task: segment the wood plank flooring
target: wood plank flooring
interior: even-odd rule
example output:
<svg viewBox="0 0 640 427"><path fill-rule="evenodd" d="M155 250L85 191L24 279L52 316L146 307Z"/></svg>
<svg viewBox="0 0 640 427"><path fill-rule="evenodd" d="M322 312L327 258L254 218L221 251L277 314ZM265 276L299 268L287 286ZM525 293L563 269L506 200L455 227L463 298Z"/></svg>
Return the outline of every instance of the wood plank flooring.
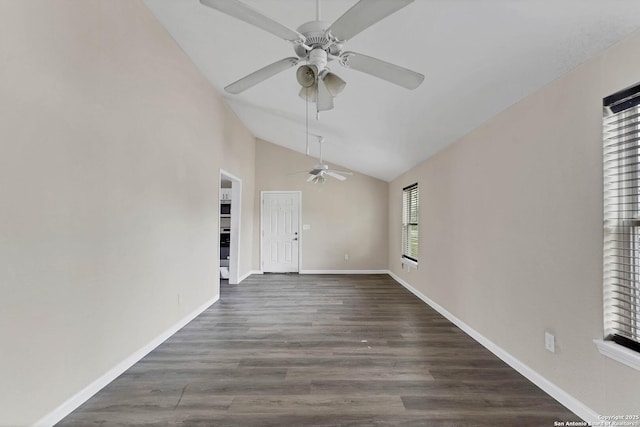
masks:
<svg viewBox="0 0 640 427"><path fill-rule="evenodd" d="M157 426L173 425L196 426L360 426L554 426L554 421L581 420L386 275L321 276L317 275L265 275L250 277L239 285L224 285L218 302L63 420L58 426L124 425Z"/></svg>

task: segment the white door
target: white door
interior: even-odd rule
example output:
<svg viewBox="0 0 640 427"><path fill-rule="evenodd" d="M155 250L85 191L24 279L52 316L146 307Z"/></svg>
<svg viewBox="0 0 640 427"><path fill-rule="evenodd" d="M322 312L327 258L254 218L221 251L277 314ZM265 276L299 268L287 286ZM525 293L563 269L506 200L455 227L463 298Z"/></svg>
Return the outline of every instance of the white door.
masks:
<svg viewBox="0 0 640 427"><path fill-rule="evenodd" d="M298 262L299 256L299 232L300 192L263 192L262 215L262 272L299 272Z"/></svg>

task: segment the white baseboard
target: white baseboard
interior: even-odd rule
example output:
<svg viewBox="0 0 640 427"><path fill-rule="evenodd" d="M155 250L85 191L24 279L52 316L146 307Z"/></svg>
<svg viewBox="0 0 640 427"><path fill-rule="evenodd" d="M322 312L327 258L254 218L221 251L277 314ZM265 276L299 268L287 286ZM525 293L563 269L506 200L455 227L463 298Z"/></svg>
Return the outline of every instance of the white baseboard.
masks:
<svg viewBox="0 0 640 427"><path fill-rule="evenodd" d="M95 380L86 387L68 399L61 405L57 408L37 421L33 426L42 427L46 427L53 426L76 409L103 388L157 347L213 304L218 301L220 295L218 295L197 308L147 344L116 365L103 375Z"/></svg>
<svg viewBox="0 0 640 427"><path fill-rule="evenodd" d="M590 408L548 380L540 374L501 348L475 330L441 306L427 297L408 283L389 270L387 273L395 280L462 330L518 372L524 376L564 406L589 423L596 425L599 420L598 414Z"/></svg>
<svg viewBox="0 0 640 427"><path fill-rule="evenodd" d="M239 278L238 283L240 283L247 278L252 275L259 275L263 274L263 272L259 270L250 270Z"/></svg>
<svg viewBox="0 0 640 427"><path fill-rule="evenodd" d="M388 270L300 270L298 274L388 274Z"/></svg>

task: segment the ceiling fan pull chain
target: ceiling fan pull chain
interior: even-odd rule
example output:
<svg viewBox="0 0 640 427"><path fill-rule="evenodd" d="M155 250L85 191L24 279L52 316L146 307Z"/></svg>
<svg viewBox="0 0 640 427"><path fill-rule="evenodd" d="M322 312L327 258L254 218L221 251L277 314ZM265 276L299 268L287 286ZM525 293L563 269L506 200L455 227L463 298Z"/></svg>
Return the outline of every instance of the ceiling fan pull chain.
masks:
<svg viewBox="0 0 640 427"><path fill-rule="evenodd" d="M306 154L309 155L309 131L308 126L309 118L309 114L308 110L309 110L308 104L309 106L308 97L308 87L305 87L305 95L307 99L307 101L305 101L305 121L306 141Z"/></svg>

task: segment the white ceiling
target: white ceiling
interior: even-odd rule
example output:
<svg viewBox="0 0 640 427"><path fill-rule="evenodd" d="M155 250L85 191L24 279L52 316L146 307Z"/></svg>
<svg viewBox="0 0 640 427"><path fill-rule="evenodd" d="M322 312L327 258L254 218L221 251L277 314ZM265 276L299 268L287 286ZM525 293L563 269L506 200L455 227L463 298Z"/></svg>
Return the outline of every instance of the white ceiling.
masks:
<svg viewBox="0 0 640 427"><path fill-rule="evenodd" d="M335 109L321 113L319 121L315 121L314 104L310 104L310 132L327 137L323 148L325 160L388 181L396 177L474 129L501 111L640 28L640 0L418 0L356 36L345 44L345 49L366 54L421 72L426 79L418 89L411 91L331 62L331 70L348 82L344 91L335 98ZM302 152L305 148L305 103L299 97L294 67L238 95L225 94L223 87L256 70L281 58L294 56L291 44L259 29L202 5L196 0L145 0L146 4L256 137ZM315 0L243 0L248 4L292 29L315 18ZM356 0L321 0L321 19L332 22L354 4ZM317 144L312 142L313 154L317 154Z"/></svg>

